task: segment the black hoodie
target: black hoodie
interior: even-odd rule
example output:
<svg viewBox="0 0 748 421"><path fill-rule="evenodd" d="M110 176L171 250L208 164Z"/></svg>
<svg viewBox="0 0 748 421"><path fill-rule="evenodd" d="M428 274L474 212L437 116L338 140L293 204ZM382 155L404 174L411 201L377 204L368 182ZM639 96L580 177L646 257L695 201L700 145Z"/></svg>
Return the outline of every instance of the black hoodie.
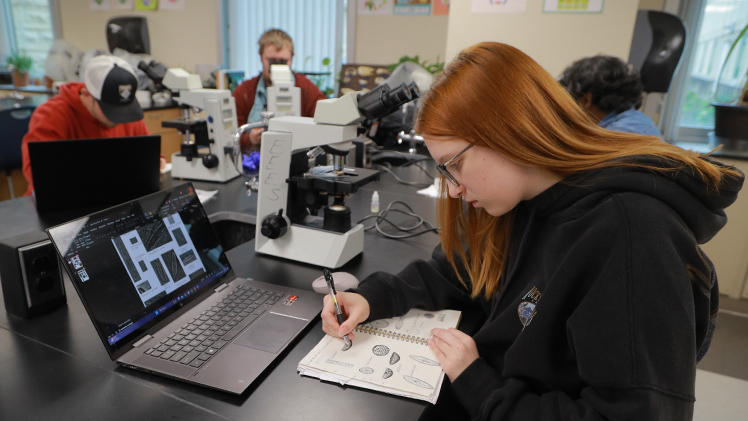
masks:
<svg viewBox="0 0 748 421"><path fill-rule="evenodd" d="M369 300L372 319L401 315L414 305L428 309L457 308L482 314L481 324L472 334L481 356L453 382L451 390L473 419L488 420L692 420L696 364L709 345L716 318L718 291L714 267L698 246L712 238L726 223L725 208L735 201L744 179L727 178L717 193L689 170L658 172L636 167L620 166L581 173L560 182L515 209L508 256L503 271L500 290L489 300L471 298L438 248L430 261L414 261L396 276L378 271L365 279L356 291ZM656 158L628 158L660 167L668 165Z"/></svg>

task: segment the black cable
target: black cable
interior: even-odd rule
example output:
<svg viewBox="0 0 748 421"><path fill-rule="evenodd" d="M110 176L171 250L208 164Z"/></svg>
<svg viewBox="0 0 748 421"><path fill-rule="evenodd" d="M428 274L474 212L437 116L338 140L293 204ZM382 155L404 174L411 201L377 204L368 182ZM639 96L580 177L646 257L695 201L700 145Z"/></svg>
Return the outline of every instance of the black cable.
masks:
<svg viewBox="0 0 748 421"><path fill-rule="evenodd" d="M429 173L420 163L424 161L410 161L402 165L402 167L413 165L417 166L420 169L428 176L432 179L436 178L436 177Z"/></svg>
<svg viewBox="0 0 748 421"><path fill-rule="evenodd" d="M391 165L387 162L387 166L383 165L377 165L376 168L382 170L391 174L399 183L411 186L419 187L424 188L431 186L431 183L416 182L408 181L402 179L398 176L390 169Z"/></svg>
<svg viewBox="0 0 748 421"><path fill-rule="evenodd" d="M379 234L387 238L394 239L404 239L413 237L430 232L434 232L438 234L439 230L430 223L414 212L410 206L401 201L394 201L389 204L387 208L378 214L367 216L356 223L362 223L369 219L376 218L375 223L368 227L364 227L365 230L376 229ZM386 218L390 212L395 212L404 214L416 218L416 223L410 226L401 226ZM398 231L405 232L411 232L417 229L424 227L425 229L421 231L403 235L396 235L385 232L379 224L385 222L393 227ZM407 211L400 209L392 209L395 204L400 204L407 208Z"/></svg>

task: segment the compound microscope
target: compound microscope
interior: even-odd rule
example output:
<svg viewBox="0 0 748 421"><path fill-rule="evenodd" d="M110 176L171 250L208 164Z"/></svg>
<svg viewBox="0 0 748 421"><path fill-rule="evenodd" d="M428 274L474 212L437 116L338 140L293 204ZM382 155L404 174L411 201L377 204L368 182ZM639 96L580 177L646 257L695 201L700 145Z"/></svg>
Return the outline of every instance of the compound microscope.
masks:
<svg viewBox="0 0 748 421"><path fill-rule="evenodd" d="M331 268L338 268L363 251L364 239L363 224L351 225L351 210L344 203L345 197L356 192L361 185L379 179L379 171L346 167L344 160L352 148L363 121L371 122L395 111L401 105L419 96L416 84L403 84L394 88L384 84L366 93L352 92L337 99L318 100L314 118L290 116L269 119L268 130L263 133L261 143L255 248L256 252ZM320 155L324 150L328 159L327 165L314 165L326 157Z"/></svg>
<svg viewBox="0 0 748 421"><path fill-rule="evenodd" d="M176 128L183 136L179 152L172 155L172 177L219 182L225 182L239 176L234 159L234 136L237 130L237 119L235 102L229 90L203 89L199 75L191 74L180 68L170 68L163 74L154 74L153 67L141 62L138 67L142 70L155 82L169 89L172 93L172 98L179 103L182 113L182 117L161 122L163 127ZM206 119L190 117L193 109L197 111L204 110L207 115Z"/></svg>

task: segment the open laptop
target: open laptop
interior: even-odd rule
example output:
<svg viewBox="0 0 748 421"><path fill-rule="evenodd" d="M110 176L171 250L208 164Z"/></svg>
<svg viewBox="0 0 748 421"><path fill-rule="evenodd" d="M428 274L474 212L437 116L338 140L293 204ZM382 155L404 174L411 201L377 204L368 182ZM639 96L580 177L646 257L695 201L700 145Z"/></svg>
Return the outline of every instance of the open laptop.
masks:
<svg viewBox="0 0 748 421"><path fill-rule="evenodd" d="M47 231L110 357L121 365L240 395L322 310L322 295L236 277L191 183L187 183L134 200L51 228Z"/></svg>
<svg viewBox="0 0 748 421"><path fill-rule="evenodd" d="M34 200L38 211L47 211L78 208L111 206L158 191L160 187L160 134L147 136L125 137L28 142L28 146L34 186Z"/></svg>

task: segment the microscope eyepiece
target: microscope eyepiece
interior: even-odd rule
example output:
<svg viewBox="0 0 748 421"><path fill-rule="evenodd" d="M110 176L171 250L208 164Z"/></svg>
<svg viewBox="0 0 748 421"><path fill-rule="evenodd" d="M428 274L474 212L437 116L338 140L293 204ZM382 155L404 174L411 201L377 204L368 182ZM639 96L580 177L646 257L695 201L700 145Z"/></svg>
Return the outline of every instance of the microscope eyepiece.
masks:
<svg viewBox="0 0 748 421"><path fill-rule="evenodd" d="M417 87L414 82L409 85L403 83L393 89L388 84L382 84L376 88L368 92L358 96L358 108L360 113L368 120L375 120L390 114L398 109L401 105L419 97L419 92Z"/></svg>

